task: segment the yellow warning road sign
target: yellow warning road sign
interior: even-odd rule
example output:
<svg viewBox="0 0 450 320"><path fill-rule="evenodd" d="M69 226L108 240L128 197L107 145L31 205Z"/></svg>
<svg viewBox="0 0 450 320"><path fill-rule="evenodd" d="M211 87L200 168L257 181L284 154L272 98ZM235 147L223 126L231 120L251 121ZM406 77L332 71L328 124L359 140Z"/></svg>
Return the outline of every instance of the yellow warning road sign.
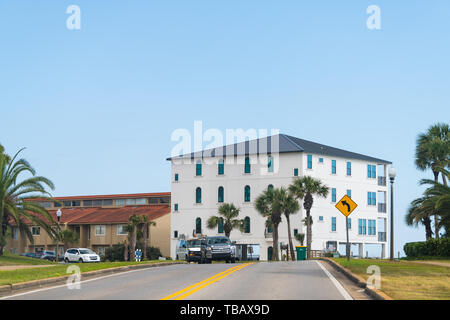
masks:
<svg viewBox="0 0 450 320"><path fill-rule="evenodd" d="M347 217L348 216L352 213L357 206L357 205L349 196L345 195L341 198L341 199L335 206L341 213Z"/></svg>

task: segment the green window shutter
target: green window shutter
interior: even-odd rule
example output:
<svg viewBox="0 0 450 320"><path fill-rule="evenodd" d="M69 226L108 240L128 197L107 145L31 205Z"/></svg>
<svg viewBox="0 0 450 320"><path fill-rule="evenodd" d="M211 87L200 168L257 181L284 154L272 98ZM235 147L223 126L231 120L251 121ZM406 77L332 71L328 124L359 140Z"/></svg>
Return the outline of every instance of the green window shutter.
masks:
<svg viewBox="0 0 450 320"><path fill-rule="evenodd" d="M196 203L201 203L202 201L201 196L202 198L201 192L201 188L199 187L197 188L196 189Z"/></svg>
<svg viewBox="0 0 450 320"><path fill-rule="evenodd" d="M245 159L245 166L244 171L245 173L249 173L251 172L251 168L250 159L251 158L247 157Z"/></svg>

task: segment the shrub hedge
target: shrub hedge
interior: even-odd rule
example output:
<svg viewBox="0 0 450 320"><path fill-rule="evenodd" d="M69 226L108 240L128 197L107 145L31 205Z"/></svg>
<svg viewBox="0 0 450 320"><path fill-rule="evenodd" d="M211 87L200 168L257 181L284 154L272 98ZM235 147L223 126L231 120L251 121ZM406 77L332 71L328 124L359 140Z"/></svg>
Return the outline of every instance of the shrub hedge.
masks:
<svg viewBox="0 0 450 320"><path fill-rule="evenodd" d="M431 239L427 241L421 242L412 242L404 244L404 251L408 258L413 257L429 256L440 257L450 257L450 238L441 238L439 239Z"/></svg>
<svg viewBox="0 0 450 320"><path fill-rule="evenodd" d="M116 244L112 246L107 248L106 248L104 256L102 258L103 261L124 261L124 252L125 248L124 244ZM162 256L162 255L159 248L155 247L147 247L147 259L150 260L156 260L160 257ZM136 248L142 249L138 245Z"/></svg>

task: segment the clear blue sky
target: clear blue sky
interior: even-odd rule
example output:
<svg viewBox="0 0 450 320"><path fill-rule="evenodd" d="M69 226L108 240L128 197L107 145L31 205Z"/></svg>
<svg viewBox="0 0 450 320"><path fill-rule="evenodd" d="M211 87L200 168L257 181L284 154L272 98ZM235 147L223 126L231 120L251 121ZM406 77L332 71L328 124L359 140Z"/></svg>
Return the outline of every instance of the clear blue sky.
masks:
<svg viewBox="0 0 450 320"><path fill-rule="evenodd" d="M25 146L25 156L41 174L52 179L56 185L55 196L70 195L170 191L168 156L173 145L169 135L177 128L193 129L193 120L202 120L205 128L279 129L282 133L393 161L398 171L395 206L396 220L396 251L401 249L404 242L424 239L424 230L405 227L403 220L409 202L422 193L417 180L432 176L430 172L418 172L413 163L416 136L437 121L448 122L450 94L450 38L449 1L290 1L237 0L123 1L0 1L0 141L10 154ZM365 9L374 3L381 8L382 30L367 30ZM81 7L81 30L66 29L66 9L71 3Z"/></svg>

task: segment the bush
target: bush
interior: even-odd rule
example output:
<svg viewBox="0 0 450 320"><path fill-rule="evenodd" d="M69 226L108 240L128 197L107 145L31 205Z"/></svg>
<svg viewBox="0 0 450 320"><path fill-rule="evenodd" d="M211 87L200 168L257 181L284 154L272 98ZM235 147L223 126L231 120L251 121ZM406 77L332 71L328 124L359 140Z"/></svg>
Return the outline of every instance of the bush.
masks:
<svg viewBox="0 0 450 320"><path fill-rule="evenodd" d="M161 258L162 256L162 255L159 248L155 247L147 247L147 259L150 260L158 260L160 256Z"/></svg>
<svg viewBox="0 0 450 320"><path fill-rule="evenodd" d="M109 261L113 262L114 261L124 261L124 252L125 248L124 244L116 244L111 247L106 248L104 256L104 261Z"/></svg>
<svg viewBox="0 0 450 320"><path fill-rule="evenodd" d="M438 257L450 257L450 238L441 238L439 239L431 239L425 242L416 242L406 243L404 246L404 251L408 258L415 257L431 256Z"/></svg>

